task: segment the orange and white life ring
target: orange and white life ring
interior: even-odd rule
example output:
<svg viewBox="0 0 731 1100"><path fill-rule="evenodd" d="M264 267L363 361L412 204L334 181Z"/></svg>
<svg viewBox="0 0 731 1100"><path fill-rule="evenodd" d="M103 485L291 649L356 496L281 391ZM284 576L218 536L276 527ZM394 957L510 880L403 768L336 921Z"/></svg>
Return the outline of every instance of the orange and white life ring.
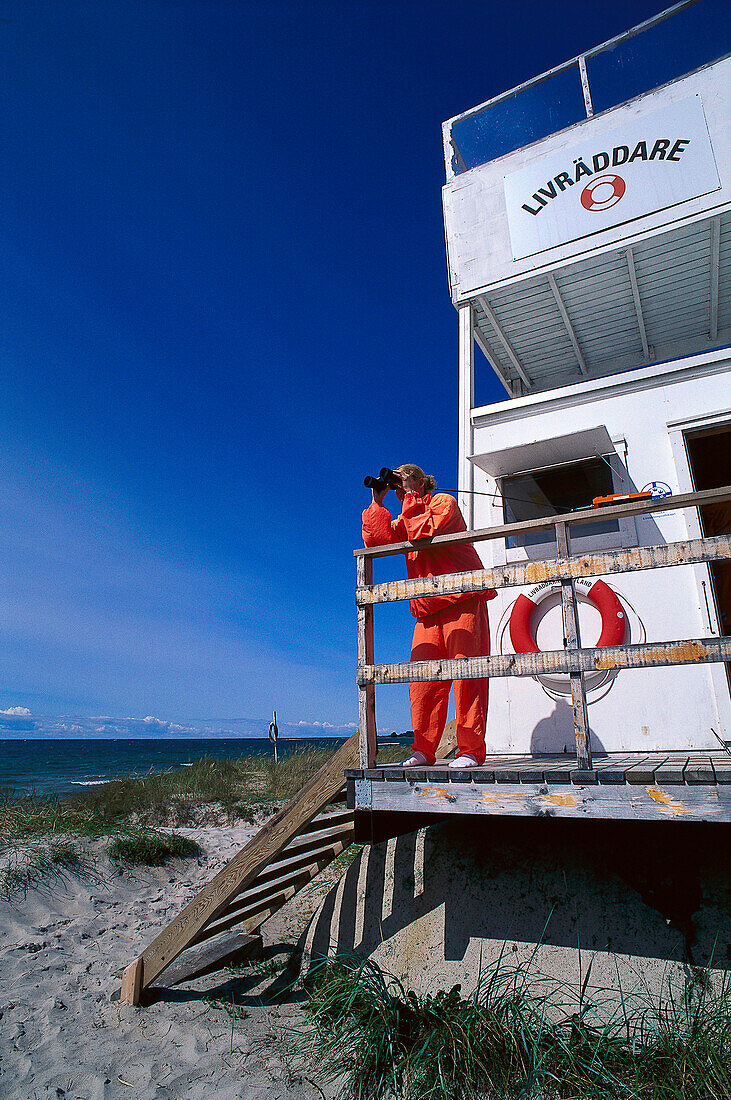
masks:
<svg viewBox="0 0 731 1100"><path fill-rule="evenodd" d="M601 632L596 644L597 648L622 644L625 638L627 622L624 610L616 593L603 580L598 580L582 595L597 608L601 616ZM511 613L509 626L511 642L516 653L539 652L533 624L536 611L545 599L561 589L550 585L532 598L521 593L516 600Z"/></svg>

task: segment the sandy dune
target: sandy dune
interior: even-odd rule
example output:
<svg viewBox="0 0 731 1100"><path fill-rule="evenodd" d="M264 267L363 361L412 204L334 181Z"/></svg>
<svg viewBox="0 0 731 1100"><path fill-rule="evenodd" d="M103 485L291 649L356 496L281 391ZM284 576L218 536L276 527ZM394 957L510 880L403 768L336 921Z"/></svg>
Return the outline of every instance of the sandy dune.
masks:
<svg viewBox="0 0 731 1100"><path fill-rule="evenodd" d="M142 1010L123 1006L111 998L120 985L122 969L255 831L252 826L179 830L195 837L205 853L199 860L178 861L163 868L120 871L102 855L96 864L104 878L90 884L72 877L47 889L35 889L11 903L0 902L0 971L4 990L1 1007L3 1043L0 1052L0 1097L29 1100L51 1097L87 1100L203 1100L285 1100L324 1096L292 1068L290 1029L300 1018L301 994L293 993L275 1006L262 1005L259 999L272 984L327 885L318 879L265 927L265 962L236 975L225 971L170 990L162 990L154 1003ZM233 1030L230 1015L205 998L231 998L232 992L240 1006Z"/></svg>

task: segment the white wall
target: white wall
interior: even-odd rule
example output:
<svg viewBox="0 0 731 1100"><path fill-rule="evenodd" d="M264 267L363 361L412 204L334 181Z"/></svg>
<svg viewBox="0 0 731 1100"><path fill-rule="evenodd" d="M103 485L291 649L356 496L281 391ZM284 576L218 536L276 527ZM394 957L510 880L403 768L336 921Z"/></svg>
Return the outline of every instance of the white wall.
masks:
<svg viewBox="0 0 731 1100"><path fill-rule="evenodd" d="M455 303L491 289L494 285L551 270L577 257L593 255L666 229L708 216L708 212L727 208L731 199L731 133L729 127L729 88L731 84L731 59L726 59L625 104L583 121L563 131L459 175L442 189L451 294ZM514 261L508 227L503 178L537 161L587 141L598 141L611 130L698 93L701 97L722 188L575 241Z"/></svg>
<svg viewBox="0 0 731 1100"><path fill-rule="evenodd" d="M473 410L475 456L604 425L624 462L637 489L652 480L668 482L674 493L691 491L682 443L682 426L701 427L715 422L731 424L730 352L717 351L612 377ZM589 719L593 734L606 750L707 749L720 747L711 730L731 741L731 707L724 667L719 665L631 670L619 673L606 697L593 702L590 694ZM605 580L635 609L650 641L706 637L719 628L712 613L710 626L700 581L709 579L707 566L672 568L611 576ZM572 751L573 727L569 702L556 704L532 677L492 679L490 688L489 751L561 751L565 742ZM698 536L697 513L671 512L636 519L637 543L647 545ZM500 652L497 624L520 590L505 588L489 606L493 652ZM504 522L501 503L475 496L474 527L481 528ZM504 540L476 544L487 567L506 561ZM594 609L581 608L582 644L592 646L599 629ZM494 492L497 483L476 468L474 488L479 492ZM630 612L634 641L638 641L636 620ZM511 649L506 629L504 650ZM526 559L525 550L510 553Z"/></svg>

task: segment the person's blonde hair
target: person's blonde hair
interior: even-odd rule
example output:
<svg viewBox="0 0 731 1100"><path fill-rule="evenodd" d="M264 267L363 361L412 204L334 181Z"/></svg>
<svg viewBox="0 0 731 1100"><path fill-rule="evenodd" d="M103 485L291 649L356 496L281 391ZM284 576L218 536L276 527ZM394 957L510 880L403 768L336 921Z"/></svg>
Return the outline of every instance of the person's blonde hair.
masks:
<svg viewBox="0 0 731 1100"><path fill-rule="evenodd" d="M436 488L436 482L433 476L425 474L421 468L413 464L404 464L396 468L395 472L404 475L422 483L426 492L433 492Z"/></svg>

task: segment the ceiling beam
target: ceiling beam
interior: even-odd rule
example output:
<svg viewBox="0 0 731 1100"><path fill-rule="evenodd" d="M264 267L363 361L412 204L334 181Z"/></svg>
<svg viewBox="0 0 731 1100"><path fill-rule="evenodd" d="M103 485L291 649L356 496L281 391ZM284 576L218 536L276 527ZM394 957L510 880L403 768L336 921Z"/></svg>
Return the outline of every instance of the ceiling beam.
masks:
<svg viewBox="0 0 731 1100"><path fill-rule="evenodd" d="M474 339L483 354L509 395L512 397L520 396L519 392L517 392L518 384L512 382L509 376L500 367L497 357L487 342L484 336L480 331L478 326L475 324L474 333Z"/></svg>
<svg viewBox="0 0 731 1100"><path fill-rule="evenodd" d="M716 342L718 335L719 281L720 261L720 216L716 216L710 219L710 277L709 310L709 336L711 341Z"/></svg>
<svg viewBox="0 0 731 1100"><path fill-rule="evenodd" d="M634 303L637 322L641 340L644 358L646 362L650 362L650 351L646 331L641 300L639 290L632 247L626 248L626 255L629 275Z"/></svg>
<svg viewBox="0 0 731 1100"><path fill-rule="evenodd" d="M479 296L477 300L490 322L504 348L507 355L520 377L528 388L532 388L532 383L528 375L524 369L502 329L498 320L492 308L484 297Z"/></svg>
<svg viewBox="0 0 731 1100"><path fill-rule="evenodd" d="M587 375L588 369L583 354L581 350L574 330L559 291L554 275L550 272L547 277L553 296L562 318L566 331L571 343L578 362L579 367L582 374Z"/></svg>

